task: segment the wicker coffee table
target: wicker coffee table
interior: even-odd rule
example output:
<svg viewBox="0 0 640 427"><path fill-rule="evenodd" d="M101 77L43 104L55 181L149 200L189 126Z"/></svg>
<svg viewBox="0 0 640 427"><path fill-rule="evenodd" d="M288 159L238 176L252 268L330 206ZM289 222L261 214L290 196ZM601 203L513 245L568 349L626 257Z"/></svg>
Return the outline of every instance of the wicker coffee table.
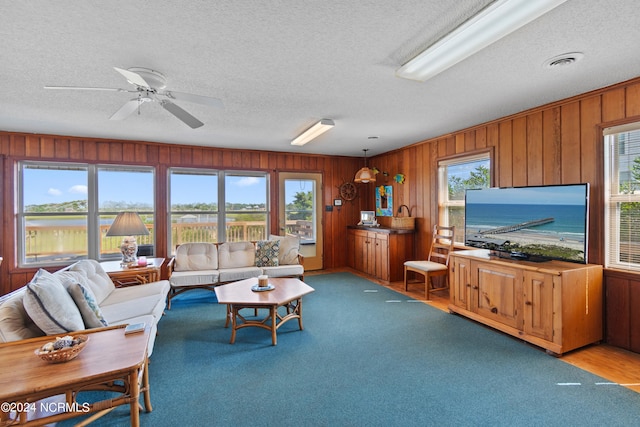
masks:
<svg viewBox="0 0 640 427"><path fill-rule="evenodd" d="M302 297L315 290L297 278L270 278L268 283L275 288L267 291L253 291L252 287L257 285L257 278L251 278L216 287L215 291L219 304L227 304L227 319L225 324L227 328L231 320L232 330L230 344L234 344L237 330L246 327L257 327L270 330L272 335L272 345L277 345L277 329L289 320L298 319L299 328L303 331L302 314ZM253 309L257 318L258 309L269 309L266 317L256 320L247 319L239 312L244 309ZM282 306L285 309L279 310Z"/></svg>

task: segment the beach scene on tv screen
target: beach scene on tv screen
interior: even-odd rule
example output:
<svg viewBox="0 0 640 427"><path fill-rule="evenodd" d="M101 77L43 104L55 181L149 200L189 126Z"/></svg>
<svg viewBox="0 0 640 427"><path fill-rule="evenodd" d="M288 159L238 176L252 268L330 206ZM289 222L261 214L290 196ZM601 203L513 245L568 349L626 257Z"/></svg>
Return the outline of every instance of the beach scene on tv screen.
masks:
<svg viewBox="0 0 640 427"><path fill-rule="evenodd" d="M467 191L465 205L465 243L470 246L511 253L520 253L550 259L558 259L585 263L585 252L588 200L585 185L511 188L493 188Z"/></svg>

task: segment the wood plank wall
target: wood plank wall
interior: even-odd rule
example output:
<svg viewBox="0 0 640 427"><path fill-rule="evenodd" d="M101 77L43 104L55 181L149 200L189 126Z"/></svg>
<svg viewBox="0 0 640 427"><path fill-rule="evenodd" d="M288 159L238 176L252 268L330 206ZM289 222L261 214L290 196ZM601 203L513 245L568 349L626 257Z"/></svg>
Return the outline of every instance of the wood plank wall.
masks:
<svg viewBox="0 0 640 427"><path fill-rule="evenodd" d="M599 264L604 262L603 161L602 128L640 120L640 77L631 80L432 139L422 141L407 147L370 158L368 163L389 175L379 175L375 185L387 184L394 187L394 211L401 204L407 204L416 218L416 258L425 257L430 238L429 231L437 220L436 164L440 158L489 149L493 155L493 184L497 186L515 186L590 182L591 188L589 262ZM363 159L256 151L221 149L136 141L124 141L0 132L0 187L2 204L1 215L0 255L5 258L0 267L0 290L3 294L24 284L34 273L34 269L15 268L13 198L15 161L22 159L38 159L100 163L128 163L157 166L157 199L161 206L166 203L166 170L171 166L270 171L272 187L272 206L277 206L277 173L283 171L321 172L324 178L323 199L326 206L338 197L338 186L353 175L363 164ZM640 352L640 307L636 309L640 286L640 275L605 271L605 288L607 292L607 331L618 331L609 338L617 345ZM360 184L358 199L330 212L323 212L325 268L344 267L347 259L346 226L357 222L360 210L374 208L374 184ZM166 256L166 239L158 237L158 256ZM394 183L393 176L398 173L406 174L405 184ZM166 213L160 211L157 225L165 224ZM276 227L274 217L271 226Z"/></svg>
<svg viewBox="0 0 640 427"><path fill-rule="evenodd" d="M158 206L156 224L158 228L156 246L158 256L167 258L167 212L159 207L167 205L167 172L169 167L186 167L231 170L257 170L269 172L271 185L270 202L274 213L271 217L271 230L277 230L278 172L318 172L323 174L323 205L332 205L335 198L339 198L339 185L346 180L352 180L355 173L364 163L363 159L333 156L306 155L261 151L222 149L182 145L173 145L139 141L124 141L4 132L0 132L0 186L2 205L1 214L0 255L5 259L0 266L0 296L25 284L37 270L16 268L14 211L15 200L13 195L15 165L18 160L35 159L62 162L82 162L98 164L116 164L149 165L156 167L156 198ZM344 243L346 226L357 222L364 198L360 196L353 201L344 203L342 207L331 212L323 212L324 248L324 268L334 268L346 265L347 249ZM358 188L365 189L369 186L361 184Z"/></svg>
<svg viewBox="0 0 640 427"><path fill-rule="evenodd" d="M604 232L603 166L604 141L602 135L603 128L624 123L640 121L640 77L632 80L470 128L415 144L408 147L371 158L369 163L385 170L405 172L406 185L394 184L394 191L398 196L398 202L413 206L417 224L416 243L418 259L425 259L431 238L430 231L437 220L437 161L446 157L485 150L493 151L493 185L502 187L548 184L566 184L586 182L591 184L589 263L604 264ZM607 342L640 353L640 274L605 271Z"/></svg>

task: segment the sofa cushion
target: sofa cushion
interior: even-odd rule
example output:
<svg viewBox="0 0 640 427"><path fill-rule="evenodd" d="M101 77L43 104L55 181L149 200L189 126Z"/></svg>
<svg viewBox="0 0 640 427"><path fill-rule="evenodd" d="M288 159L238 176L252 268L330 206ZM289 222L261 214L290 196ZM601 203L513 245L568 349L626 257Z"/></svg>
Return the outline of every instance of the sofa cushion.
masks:
<svg viewBox="0 0 640 427"><path fill-rule="evenodd" d="M186 243L178 246L176 250L175 259L174 271L189 271L214 270L218 268L218 250L215 244L209 243Z"/></svg>
<svg viewBox="0 0 640 427"><path fill-rule="evenodd" d="M23 302L23 298L26 291L26 287L22 287L0 298L0 342L8 342L31 338L46 335L33 321L26 312Z"/></svg>
<svg viewBox="0 0 640 427"><path fill-rule="evenodd" d="M174 271L171 275L170 280L171 286L176 287L199 286L211 284L216 284L219 280L219 270L200 270L198 271Z"/></svg>
<svg viewBox="0 0 640 427"><path fill-rule="evenodd" d="M96 328L108 326L108 322L105 319L93 293L89 287L76 282L69 285L67 289L72 298L79 310L86 328Z"/></svg>
<svg viewBox="0 0 640 427"><path fill-rule="evenodd" d="M129 300L120 300L117 302L108 303L111 298L111 296L105 301L109 304L101 305L102 312L109 324L115 324L122 323L132 318L147 315L154 316L156 324L159 321L165 308L166 303L164 299L160 299L155 295L153 296L140 297Z"/></svg>
<svg viewBox="0 0 640 427"><path fill-rule="evenodd" d="M288 265L299 264L298 256L300 248L300 238L293 236L283 236L269 235L270 240L276 240L280 241L279 256L279 265Z"/></svg>
<svg viewBox="0 0 640 427"><path fill-rule="evenodd" d="M23 304L28 315L41 330L50 335L72 332L85 329L84 323L80 313L72 298L58 279L46 270L40 269L31 281L26 287L26 292L23 298Z"/></svg>
<svg viewBox="0 0 640 427"><path fill-rule="evenodd" d="M280 240L271 240L269 241L260 241L256 242L256 253L255 258L256 266L260 267L279 266L279 254Z"/></svg>
<svg viewBox="0 0 640 427"><path fill-rule="evenodd" d="M255 245L250 242L225 242L218 247L218 265L219 269L236 268L247 267L251 266L255 267ZM221 281L223 281L221 276Z"/></svg>
<svg viewBox="0 0 640 427"><path fill-rule="evenodd" d="M262 270L260 267L252 266L250 267L243 267L235 268L221 269L219 279L221 283L223 283L257 277L262 274Z"/></svg>
<svg viewBox="0 0 640 427"><path fill-rule="evenodd" d="M299 277L304 275L304 267L298 263L293 265L283 265L268 267L262 267L263 274L264 274L270 277Z"/></svg>
<svg viewBox="0 0 640 427"><path fill-rule="evenodd" d="M152 296L164 302L166 296L170 289L169 280L159 280L161 281L147 283L142 285L117 288L100 304L103 309L106 306L140 298ZM137 315L136 313L132 313L132 315Z"/></svg>
<svg viewBox="0 0 640 427"><path fill-rule="evenodd" d="M87 278L86 284L93 292L96 298L97 303L101 304L104 299L113 292L115 286L110 278L97 260L85 259L72 264L67 271L77 271L84 272Z"/></svg>

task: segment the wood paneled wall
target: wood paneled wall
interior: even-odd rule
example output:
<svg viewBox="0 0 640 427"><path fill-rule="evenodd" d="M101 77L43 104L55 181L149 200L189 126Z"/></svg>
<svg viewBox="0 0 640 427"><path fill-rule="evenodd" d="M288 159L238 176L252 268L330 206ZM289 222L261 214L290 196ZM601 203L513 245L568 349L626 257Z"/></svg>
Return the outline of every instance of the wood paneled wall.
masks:
<svg viewBox="0 0 640 427"><path fill-rule="evenodd" d="M442 158L488 149L493 152L493 185L501 187L555 184L566 184L587 182L591 184L589 238L589 263L604 264L604 149L603 128L624 123L640 121L640 77L632 80L511 116L415 144L411 146L369 159L372 165L384 165L381 170L402 171L407 175L405 185L393 184L399 202L415 207L414 216L418 216L416 237L417 259L423 259L427 255L431 229L437 218L437 161ZM604 270L606 342L639 353L640 351L640 274Z"/></svg>
<svg viewBox="0 0 640 427"><path fill-rule="evenodd" d="M156 167L156 197L158 209L156 213L156 245L157 255L167 258L167 211L161 207L167 206L167 171L169 167L188 167L233 170L257 170L266 171L270 173L272 214L270 227L277 231L278 172L318 172L323 174L323 205L332 205L335 198L339 198L338 186L346 180L352 180L355 173L363 164L363 159L333 156L306 155L261 151L222 149L182 145L173 145L139 141L124 141L0 132L0 165L2 169L0 186L2 205L1 214L0 256L5 258L0 267L0 296L23 285L35 274L35 269L21 269L16 267L14 210L15 162L26 159L34 159L63 162L83 162L99 164L117 164L150 165ZM357 222L364 198L360 196L353 201L344 203L342 207L329 212L323 210L324 262L325 269L346 266L346 226ZM359 185L359 190L366 189L368 185ZM364 190L360 194L367 194L370 190Z"/></svg>
<svg viewBox="0 0 640 427"><path fill-rule="evenodd" d="M376 184L359 184L359 197L330 212L323 211L325 268L344 267L347 259L346 226L357 222L360 209L374 209L374 185L388 184L394 187L394 211L401 203L409 206L416 219L416 258L425 258L430 238L430 231L437 218L437 194L436 167L439 159L489 149L493 156L493 186L516 186L589 182L591 187L589 262L599 264L604 263L603 152L602 128L640 120L640 77L635 79L435 138L419 142L407 147L370 158L369 163L388 175L379 174ZM33 275L34 270L15 268L14 179L15 161L23 159L151 165L157 166L157 199L160 207L166 205L166 171L171 166L270 171L272 180L271 205L277 207L277 173L283 171L322 172L324 205L332 205L333 199L339 197L338 186L348 179L363 165L363 159L224 149L130 141L124 141L0 132L0 187L2 204L1 215L0 255L5 258L0 267L0 290L3 294L22 285ZM616 342L631 343L634 350L640 344L640 309L634 308L640 275L605 271L605 288L607 292L607 331L626 331L611 338ZM158 211L158 256L166 256L166 212ZM393 175L404 173L407 179L404 184L394 182ZM271 226L275 229L277 220L274 214Z"/></svg>

